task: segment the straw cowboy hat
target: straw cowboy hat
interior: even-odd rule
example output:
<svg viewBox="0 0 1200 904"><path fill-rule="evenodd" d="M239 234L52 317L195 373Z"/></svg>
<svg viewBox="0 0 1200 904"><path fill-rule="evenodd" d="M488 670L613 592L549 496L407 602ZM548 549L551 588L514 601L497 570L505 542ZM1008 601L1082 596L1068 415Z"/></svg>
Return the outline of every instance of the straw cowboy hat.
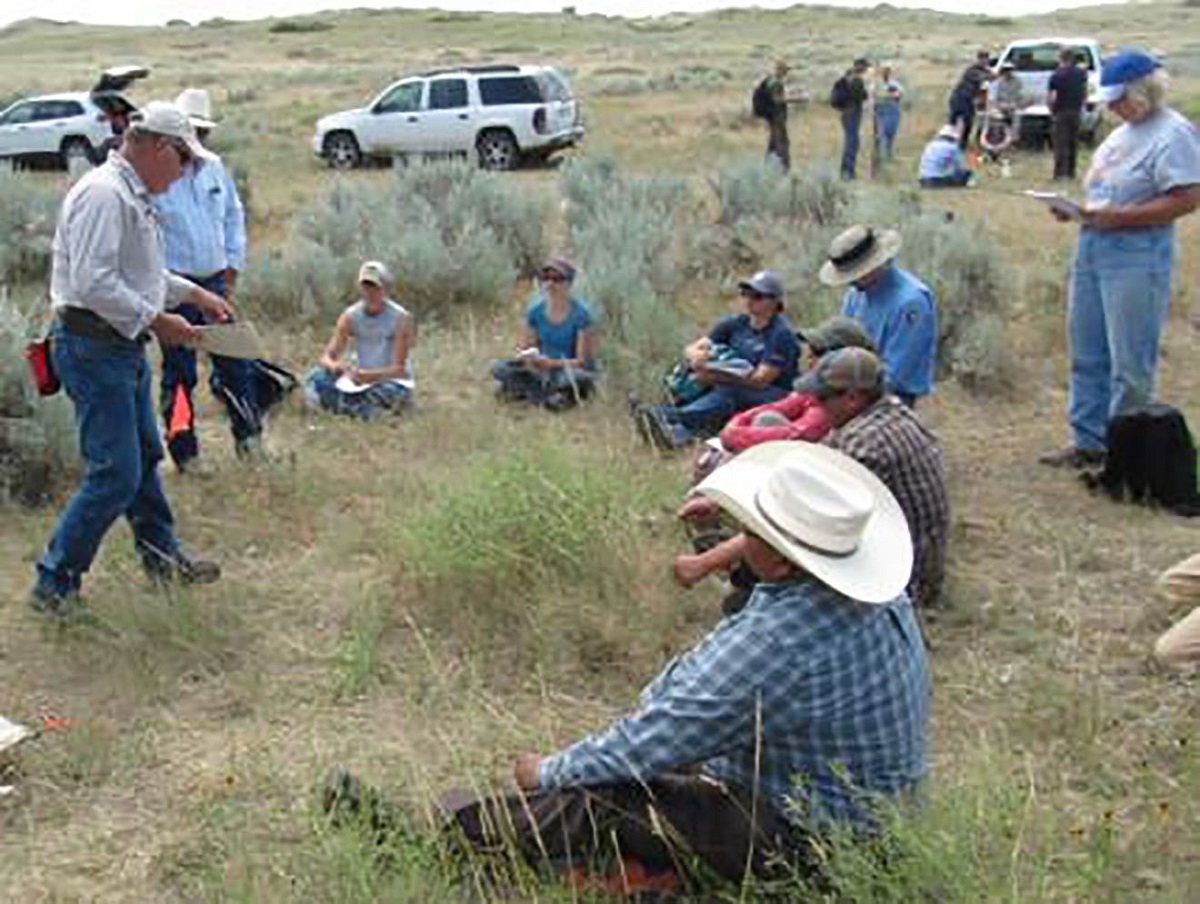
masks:
<svg viewBox="0 0 1200 904"><path fill-rule="evenodd" d="M831 241L828 259L819 272L819 279L827 285L834 286L845 285L884 265L897 254L902 244L900 233L889 228L879 231L865 225L857 224L845 230Z"/></svg>
<svg viewBox="0 0 1200 904"><path fill-rule="evenodd" d="M175 101L176 105L188 116L194 128L199 129L213 129L216 124L212 118L212 105L208 90L197 88L187 88L180 93Z"/></svg>
<svg viewBox="0 0 1200 904"><path fill-rule="evenodd" d="M903 591L910 578L913 561L912 541L905 515L887 487L867 468L840 452L819 445L792 441L775 441L753 446L708 476L695 489L727 511L748 530L817 579L851 599L873 604L888 603Z"/></svg>

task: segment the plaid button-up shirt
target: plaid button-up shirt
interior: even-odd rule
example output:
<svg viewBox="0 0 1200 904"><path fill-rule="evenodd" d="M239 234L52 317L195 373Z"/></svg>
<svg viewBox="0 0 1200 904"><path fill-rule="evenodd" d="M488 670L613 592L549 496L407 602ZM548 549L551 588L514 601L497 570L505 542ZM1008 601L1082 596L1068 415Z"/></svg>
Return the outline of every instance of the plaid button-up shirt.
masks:
<svg viewBox="0 0 1200 904"><path fill-rule="evenodd" d="M907 519L914 544L914 566L908 589L910 597L920 605L934 602L939 594L944 574L945 548L949 522L949 507L945 487L942 454L936 439L908 406L891 396L882 399L824 438L825 444L848 455L871 470L891 490Z"/></svg>
<svg viewBox="0 0 1200 904"><path fill-rule="evenodd" d="M883 607L857 603L816 582L758 585L744 610L723 620L692 649L675 659L642 693L638 710L540 763L539 780L542 788L646 781L667 771L697 764L715 778L759 793L792 819L812 829L835 821L869 825L871 798L898 794L912 787L926 771L928 681L925 652L911 604L904 595Z"/></svg>

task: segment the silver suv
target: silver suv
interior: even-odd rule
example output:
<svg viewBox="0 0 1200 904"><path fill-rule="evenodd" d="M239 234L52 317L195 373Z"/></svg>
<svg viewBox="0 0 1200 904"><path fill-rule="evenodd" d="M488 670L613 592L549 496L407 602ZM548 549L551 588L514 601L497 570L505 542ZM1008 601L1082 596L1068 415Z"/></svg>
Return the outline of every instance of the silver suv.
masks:
<svg viewBox="0 0 1200 904"><path fill-rule="evenodd" d="M555 151L578 144L584 135L580 105L573 96L566 78L554 68L541 66L494 65L430 71L406 77L389 86L366 107L325 116L317 121L313 144L314 153L334 168L345 169L359 165L366 158L389 158L419 155L474 154L481 167L502 170L515 168L524 159L544 159Z"/></svg>
<svg viewBox="0 0 1200 904"><path fill-rule="evenodd" d="M1051 114L1047 104L1048 84L1053 73L1059 64L1059 54L1064 47L1073 49L1081 67L1088 75L1088 94L1081 116L1080 140L1088 144L1093 143L1102 120L1102 106L1097 99L1102 56L1100 46L1096 40L1084 37L1073 38L1051 37L1047 38L1020 40L1010 43L997 60L997 72L1002 65L1012 63L1030 102L1021 112L1021 142L1028 146L1039 146L1050 140L1051 130Z"/></svg>

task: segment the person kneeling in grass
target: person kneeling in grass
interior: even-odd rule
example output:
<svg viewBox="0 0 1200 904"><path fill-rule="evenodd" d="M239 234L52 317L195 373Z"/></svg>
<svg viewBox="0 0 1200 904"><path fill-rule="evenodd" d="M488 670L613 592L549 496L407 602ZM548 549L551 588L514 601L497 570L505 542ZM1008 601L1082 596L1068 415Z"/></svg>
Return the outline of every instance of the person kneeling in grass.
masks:
<svg viewBox="0 0 1200 904"><path fill-rule="evenodd" d="M586 864L591 874L649 876L658 889L694 879L690 871L736 884L748 873L822 881L818 846L828 833L844 829L868 839L881 829L883 810L909 796L925 774L929 695L926 654L912 606L904 590L913 560L905 515L885 485L865 468L837 451L802 443L774 442L754 447L706 479L698 489L733 517L744 531L745 559L762 580L739 618L723 620L695 646L677 658L645 688L631 714L553 754L525 753L514 760L515 792L455 803L448 811L448 831L475 853L506 853L519 861L567 869ZM381 797L335 769L326 786L323 803L335 818L376 825Z"/></svg>
<svg viewBox="0 0 1200 904"><path fill-rule="evenodd" d="M919 161L918 174L919 185L923 188L964 188L972 182L973 174L966 164L963 151L960 147L958 129L954 126L948 125L942 127L929 142L926 146Z"/></svg>
<svg viewBox="0 0 1200 904"><path fill-rule="evenodd" d="M413 389L409 356L416 337L415 321L408 311L387 295L394 281L387 268L377 260L362 263L359 274L361 299L342 313L317 365L305 378L305 395L310 405L334 412L369 419L388 409L397 410L410 402ZM347 362L342 357L351 339L355 341L356 363Z"/></svg>
<svg viewBox="0 0 1200 904"><path fill-rule="evenodd" d="M517 357L493 362L493 372L499 397L507 401L529 402L555 411L571 407L591 395L596 378L597 330L594 317L586 304L572 295L571 290L577 271L570 261L560 256L548 260L539 271L540 294L528 307Z"/></svg>

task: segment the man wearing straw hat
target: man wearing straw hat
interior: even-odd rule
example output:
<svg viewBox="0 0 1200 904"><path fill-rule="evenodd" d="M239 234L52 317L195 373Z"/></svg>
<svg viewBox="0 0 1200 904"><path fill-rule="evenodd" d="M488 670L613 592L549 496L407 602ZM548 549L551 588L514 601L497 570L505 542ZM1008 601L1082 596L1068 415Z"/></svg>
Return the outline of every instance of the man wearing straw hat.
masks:
<svg viewBox="0 0 1200 904"><path fill-rule="evenodd" d="M827 260L818 273L823 284L834 287L847 286L841 313L859 319L864 325L886 367L886 388L911 407L917 399L930 393L933 387L937 338L936 307L932 291L912 273L895 265L894 259L902 244L899 231L857 224L842 232L831 243Z"/></svg>
<svg viewBox="0 0 1200 904"><path fill-rule="evenodd" d="M1183 668L1200 664L1200 552L1168 569L1158 580L1157 587L1161 594L1176 607L1192 606L1191 611L1166 632L1157 639L1154 649L1155 658L1162 664L1173 668Z"/></svg>
<svg viewBox="0 0 1200 904"><path fill-rule="evenodd" d="M167 267L173 272L224 298L232 298L239 271L243 268L246 245L245 213L235 185L219 157L210 165L187 173L154 203L162 219ZM195 427L194 391L198 381L196 351L185 347L164 348L160 401L168 451L180 472L195 471L199 448ZM262 427L253 389L254 365L251 361L213 355L210 382L213 395L222 402L228 416L237 454L245 455L258 447ZM215 125L208 91L191 87L180 93L175 104L187 114L199 140L204 142ZM185 303L178 312L192 323L203 322L199 311Z"/></svg>
<svg viewBox="0 0 1200 904"><path fill-rule="evenodd" d="M708 477L697 489L731 515L745 531L745 559L761 580L741 614L721 621L702 641L676 659L642 692L636 710L553 755L524 754L513 763L518 794L456 802L450 809L451 824L475 850L502 850L559 865L593 862L593 858L616 849L624 860L620 868L654 876L671 875L694 857L723 880L738 882L747 870L764 875L780 858L798 870L819 874L813 840L835 826L870 832L878 829L880 808L907 796L925 774L929 678L924 647L911 603L904 591L913 559L905 514L879 478L847 456L825 447L784 441L756 445ZM332 774L323 803L336 817L357 814L377 800L341 771Z"/></svg>

